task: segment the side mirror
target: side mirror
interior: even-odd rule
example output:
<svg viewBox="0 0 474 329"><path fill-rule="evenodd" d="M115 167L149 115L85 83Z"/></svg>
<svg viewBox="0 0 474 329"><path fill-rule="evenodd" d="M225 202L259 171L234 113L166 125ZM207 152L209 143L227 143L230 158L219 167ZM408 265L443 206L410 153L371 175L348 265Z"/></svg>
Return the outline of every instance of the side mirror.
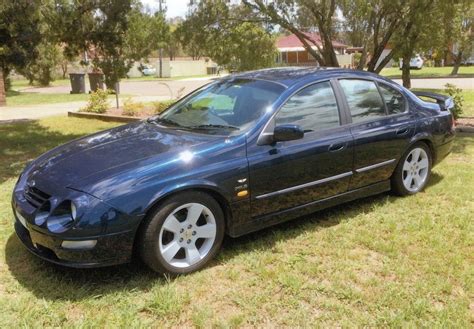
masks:
<svg viewBox="0 0 474 329"><path fill-rule="evenodd" d="M286 124L284 125L276 126L274 130L273 136L273 140L274 142L283 141L288 141L300 139L304 137L304 131L301 126L297 125Z"/></svg>

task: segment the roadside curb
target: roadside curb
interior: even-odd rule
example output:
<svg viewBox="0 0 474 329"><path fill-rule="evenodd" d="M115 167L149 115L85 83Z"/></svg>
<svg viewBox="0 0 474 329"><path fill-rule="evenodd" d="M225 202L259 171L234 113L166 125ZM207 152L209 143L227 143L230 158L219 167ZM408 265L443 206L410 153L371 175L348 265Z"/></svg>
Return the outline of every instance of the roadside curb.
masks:
<svg viewBox="0 0 474 329"><path fill-rule="evenodd" d="M461 125L457 126L456 127L456 132L470 133L474 133L474 127L470 126L466 126Z"/></svg>
<svg viewBox="0 0 474 329"><path fill-rule="evenodd" d="M102 114L91 113L79 112L73 112L69 111L68 113L68 117L73 117L91 119L96 119L109 122L122 122L126 123L138 121L143 120L143 118L134 117L128 116L121 116Z"/></svg>

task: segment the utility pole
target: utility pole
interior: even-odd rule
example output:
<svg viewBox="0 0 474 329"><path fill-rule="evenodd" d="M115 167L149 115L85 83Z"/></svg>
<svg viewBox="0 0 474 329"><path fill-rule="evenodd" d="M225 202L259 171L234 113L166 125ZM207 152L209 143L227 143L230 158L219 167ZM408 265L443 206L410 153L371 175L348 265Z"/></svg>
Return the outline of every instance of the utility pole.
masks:
<svg viewBox="0 0 474 329"><path fill-rule="evenodd" d="M163 56L163 50L160 44L159 53L159 78L162 78L162 70L163 66L162 62ZM159 13L163 15L166 10L165 1L167 0L158 0L159 8Z"/></svg>

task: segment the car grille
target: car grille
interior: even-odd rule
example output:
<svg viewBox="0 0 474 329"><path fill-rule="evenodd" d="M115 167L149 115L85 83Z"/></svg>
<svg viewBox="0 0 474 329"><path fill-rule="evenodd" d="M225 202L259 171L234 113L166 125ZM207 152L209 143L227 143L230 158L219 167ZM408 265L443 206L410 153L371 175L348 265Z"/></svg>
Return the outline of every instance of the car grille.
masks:
<svg viewBox="0 0 474 329"><path fill-rule="evenodd" d="M27 186L26 187L24 193L25 198L30 204L36 208L40 207L44 202L48 200L51 196L35 187Z"/></svg>

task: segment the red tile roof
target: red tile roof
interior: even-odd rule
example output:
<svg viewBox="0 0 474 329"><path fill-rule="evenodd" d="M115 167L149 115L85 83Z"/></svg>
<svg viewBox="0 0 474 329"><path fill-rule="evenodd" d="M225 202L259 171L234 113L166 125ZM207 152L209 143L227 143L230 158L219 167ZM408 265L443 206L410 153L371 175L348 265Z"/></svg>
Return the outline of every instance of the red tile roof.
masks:
<svg viewBox="0 0 474 329"><path fill-rule="evenodd" d="M276 44L277 48L284 48L303 47L303 45L301 41L293 34L286 36L282 36L278 38ZM303 33L307 36L312 40L319 45L322 45L321 40L319 33ZM337 41L332 41L333 46L336 47L340 48L344 48L348 47L348 46L344 44Z"/></svg>

